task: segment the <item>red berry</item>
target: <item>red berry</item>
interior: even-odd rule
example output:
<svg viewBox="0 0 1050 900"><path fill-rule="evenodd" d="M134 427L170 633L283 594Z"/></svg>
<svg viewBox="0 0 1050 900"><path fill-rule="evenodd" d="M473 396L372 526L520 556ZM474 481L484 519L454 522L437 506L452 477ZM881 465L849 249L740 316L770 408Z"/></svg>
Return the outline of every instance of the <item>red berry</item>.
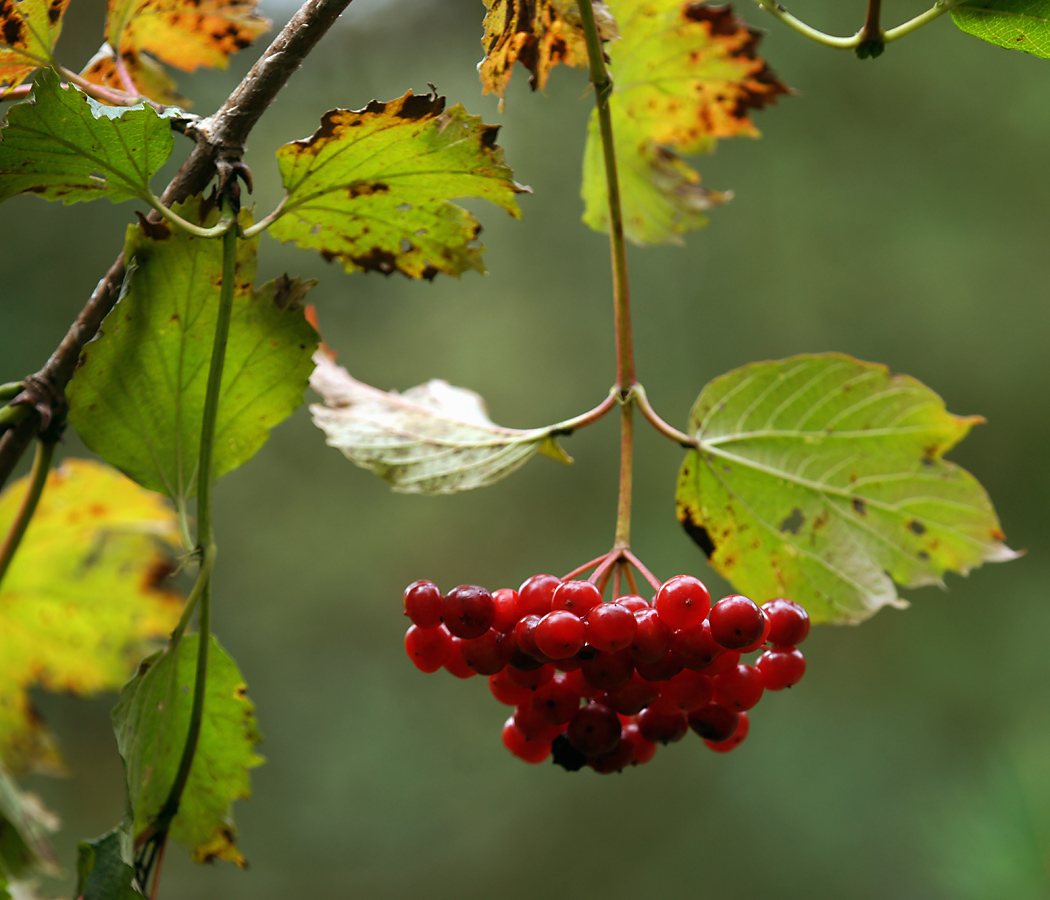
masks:
<svg viewBox="0 0 1050 900"><path fill-rule="evenodd" d="M465 679L475 676L477 672L468 666L462 654L462 639L453 636L450 638L452 647L448 656L444 664L444 668L451 674L458 678Z"/></svg>
<svg viewBox="0 0 1050 900"><path fill-rule="evenodd" d="M638 611L652 608L650 604L643 598L637 595L623 595L615 599L615 602L625 607L633 613Z"/></svg>
<svg viewBox="0 0 1050 900"><path fill-rule="evenodd" d="M596 688L587 681L581 668L566 672L566 679L576 693L585 698L594 698L601 692L601 688Z"/></svg>
<svg viewBox="0 0 1050 900"><path fill-rule="evenodd" d="M521 687L525 687L533 690L553 679L555 672L553 665L545 664L538 668L529 670L520 670L510 665L504 670L510 682Z"/></svg>
<svg viewBox="0 0 1050 900"><path fill-rule="evenodd" d="M741 648L739 652L743 654L749 653L757 650L761 648L765 645L771 629L771 622L768 616L763 612L764 625L762 633L758 639L748 646Z"/></svg>
<svg viewBox="0 0 1050 900"><path fill-rule="evenodd" d="M516 706L530 701L533 694L532 689L514 684L507 676L507 671L505 670L488 678L490 691L500 703L510 706Z"/></svg>
<svg viewBox="0 0 1050 900"><path fill-rule="evenodd" d="M616 689L606 692L607 704L619 714L631 716L636 714L658 698L660 694L659 686L645 679L636 672L626 684Z"/></svg>
<svg viewBox="0 0 1050 900"><path fill-rule="evenodd" d="M635 746L633 742L621 739L612 752L596 757L588 757L586 764L600 774L608 774L620 772L634 762L635 752Z"/></svg>
<svg viewBox="0 0 1050 900"><path fill-rule="evenodd" d="M481 636L467 640L462 640L460 647L465 663L472 669L482 675L490 676L502 671L506 663L506 656L505 635L501 632L491 628Z"/></svg>
<svg viewBox="0 0 1050 900"><path fill-rule="evenodd" d="M665 656L672 644L673 632L663 621L654 608L647 606L643 609L633 612L637 625L636 633L630 647L632 658L641 663L653 663Z"/></svg>
<svg viewBox="0 0 1050 900"><path fill-rule="evenodd" d="M443 598L436 584L430 581L420 580L409 585L404 591L403 598L405 613L414 624L422 628L435 628L441 624Z"/></svg>
<svg viewBox="0 0 1050 900"><path fill-rule="evenodd" d="M739 714L739 723L733 735L728 739L718 742L707 740L704 741L709 748L717 752L728 752L734 749L746 738L749 732L749 718L748 713L744 712Z"/></svg>
<svg viewBox="0 0 1050 900"><path fill-rule="evenodd" d="M590 610L602 602L601 595L596 586L586 581L573 580L561 583L555 591L552 602L552 610L568 610L578 615L582 620Z"/></svg>
<svg viewBox="0 0 1050 900"><path fill-rule="evenodd" d="M600 603L588 612L584 621L586 632L586 641L601 651L617 651L630 645L637 631L637 622L633 614L625 607L617 603Z"/></svg>
<svg viewBox="0 0 1050 900"><path fill-rule="evenodd" d="M735 669L717 676L713 680L713 700L720 705L739 712L749 710L759 702L764 691L764 683L761 675L755 667L746 665L738 665Z"/></svg>
<svg viewBox="0 0 1050 900"><path fill-rule="evenodd" d="M763 653L756 662L756 667L761 675L765 688L771 690L779 690L790 687L799 682L805 673L806 663L803 654L794 647L782 647L778 646Z"/></svg>
<svg viewBox="0 0 1050 900"><path fill-rule="evenodd" d="M630 741L634 746L634 756L633 765L641 765L651 760L657 751L657 744L648 740L643 737L637 724L632 723L623 726L622 735L622 741Z"/></svg>
<svg viewBox="0 0 1050 900"><path fill-rule="evenodd" d="M784 598L777 598L766 603L762 607L772 623L768 640L776 646L794 646L802 642L809 633L810 623L806 610L798 604Z"/></svg>
<svg viewBox="0 0 1050 900"><path fill-rule="evenodd" d="M580 709L573 718L566 729L566 735L571 745L588 757L600 756L615 750L621 738L621 722L615 711L606 706L592 702Z"/></svg>
<svg viewBox="0 0 1050 900"><path fill-rule="evenodd" d="M687 718L685 713L677 709L657 706L649 706L637 715L637 722L640 733L645 739L655 743L661 743L665 744L678 741L684 736L688 729Z"/></svg>
<svg viewBox="0 0 1050 900"><path fill-rule="evenodd" d="M554 591L561 582L557 577L549 574L539 574L531 577L524 582L519 589L518 609L521 616L532 614L543 615L551 610L551 601Z"/></svg>
<svg viewBox="0 0 1050 900"><path fill-rule="evenodd" d="M580 707L580 695L576 693L568 682L564 674L556 674L551 680L536 688L530 700L532 710L552 724L567 724L573 717Z"/></svg>
<svg viewBox="0 0 1050 900"><path fill-rule="evenodd" d="M726 649L737 650L744 648L755 642L761 635L765 627L764 615L759 607L748 598L741 595L730 595L717 602L711 610L709 618L712 637Z"/></svg>
<svg viewBox="0 0 1050 900"><path fill-rule="evenodd" d="M502 741L505 747L513 754L524 761L535 764L542 762L551 754L551 741L531 740L524 735L516 725L513 716L505 722L502 734Z"/></svg>
<svg viewBox="0 0 1050 900"><path fill-rule="evenodd" d="M688 716L688 724L704 741L719 742L725 741L732 737L737 730L742 714L733 711L713 703L691 712Z"/></svg>
<svg viewBox="0 0 1050 900"><path fill-rule="evenodd" d="M512 718L516 726L527 739L543 741L549 743L564 730L564 725L556 725L550 722L540 711L533 708L530 702L516 707Z"/></svg>
<svg viewBox="0 0 1050 900"><path fill-rule="evenodd" d="M636 670L645 679L652 682L664 682L683 670L683 666L676 653L672 650L654 663L636 663Z"/></svg>
<svg viewBox="0 0 1050 900"><path fill-rule="evenodd" d="M442 617L447 628L455 636L467 639L479 637L490 628L494 620L495 610L492 596L484 588L472 585L461 585L449 592L444 601Z"/></svg>
<svg viewBox="0 0 1050 900"><path fill-rule="evenodd" d="M706 617L710 608L710 595L705 585L693 576L681 575L672 578L663 584L657 593L654 604L664 622L673 630L697 627Z"/></svg>
<svg viewBox="0 0 1050 900"><path fill-rule="evenodd" d="M532 636L538 650L551 659L560 660L574 656L585 644L585 624L576 614L568 610L555 610L542 617L532 630Z"/></svg>
<svg viewBox="0 0 1050 900"><path fill-rule="evenodd" d="M627 684L636 669L627 651L610 652L603 651L598 653L592 658L583 662L581 666L581 671L588 682L593 686L602 690L610 691Z"/></svg>
<svg viewBox="0 0 1050 900"><path fill-rule="evenodd" d="M443 666L453 649L452 639L447 630L441 626L426 629L414 624L406 631L405 642L406 652L418 669L427 673L434 673Z"/></svg>
<svg viewBox="0 0 1050 900"><path fill-rule="evenodd" d="M712 637L710 623L706 619L700 626L675 632L673 639L674 651L684 666L690 669L706 669L720 656L727 651Z"/></svg>
<svg viewBox="0 0 1050 900"><path fill-rule="evenodd" d="M660 704L687 712L705 705L710 702L713 690L712 679L706 675L690 670L685 670L660 685Z"/></svg>
<svg viewBox="0 0 1050 900"><path fill-rule="evenodd" d="M521 617L519 609L519 597L518 592L508 588L503 588L492 592L494 608L494 619L492 627L499 631L507 631L513 627Z"/></svg>
<svg viewBox="0 0 1050 900"><path fill-rule="evenodd" d="M516 668L524 670L536 668L550 660L536 647L534 629L542 617L535 614L531 614L522 618L514 627L512 634L513 645L510 649L508 662Z"/></svg>
<svg viewBox="0 0 1050 900"><path fill-rule="evenodd" d="M740 661L741 655L738 651L725 651L720 655L709 665L702 670L707 675L712 677L729 672L736 668Z"/></svg>

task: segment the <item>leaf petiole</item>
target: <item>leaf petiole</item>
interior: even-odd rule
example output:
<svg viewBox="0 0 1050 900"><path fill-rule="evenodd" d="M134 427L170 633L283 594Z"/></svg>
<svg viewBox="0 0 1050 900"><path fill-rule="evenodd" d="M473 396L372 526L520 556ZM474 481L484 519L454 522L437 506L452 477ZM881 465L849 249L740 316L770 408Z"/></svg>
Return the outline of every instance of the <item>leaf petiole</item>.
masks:
<svg viewBox="0 0 1050 900"><path fill-rule="evenodd" d="M17 424L25 418L29 413L31 409L28 405L19 405L15 406L7 405L0 409L0 430Z"/></svg>
<svg viewBox="0 0 1050 900"><path fill-rule="evenodd" d="M212 238L223 236L229 232L234 221L232 216L223 217L216 225L208 228L197 225L183 218L164 205L160 199L151 193L148 197L144 198L160 215L180 229L199 237Z"/></svg>
<svg viewBox="0 0 1050 900"><path fill-rule="evenodd" d="M8 533L0 547L0 582L2 582L35 511L45 485L53 456L55 445L53 441L39 440L26 494Z"/></svg>
<svg viewBox="0 0 1050 900"><path fill-rule="evenodd" d="M697 441L693 438L670 425L659 416L652 407L642 384L635 384L633 388L633 395L644 418L659 432L684 447L692 448L697 446Z"/></svg>
<svg viewBox="0 0 1050 900"><path fill-rule="evenodd" d="M284 212L284 206L287 199L287 194L272 212L251 226L243 230L242 235L243 239L249 239L259 234L266 229L270 227Z"/></svg>
<svg viewBox="0 0 1050 900"><path fill-rule="evenodd" d="M910 20L883 33L883 43L889 43L912 33L937 18L961 5L961 0L939 0L934 6Z"/></svg>
<svg viewBox="0 0 1050 900"><path fill-rule="evenodd" d="M0 400L5 402L10 400L17 396L22 391L23 387L22 382L12 382L10 383L0 384Z"/></svg>

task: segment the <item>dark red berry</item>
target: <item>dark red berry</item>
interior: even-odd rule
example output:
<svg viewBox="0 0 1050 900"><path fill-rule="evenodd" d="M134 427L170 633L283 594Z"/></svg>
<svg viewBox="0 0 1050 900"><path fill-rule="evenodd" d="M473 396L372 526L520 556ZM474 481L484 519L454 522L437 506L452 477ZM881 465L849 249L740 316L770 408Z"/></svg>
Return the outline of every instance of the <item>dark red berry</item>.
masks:
<svg viewBox="0 0 1050 900"><path fill-rule="evenodd" d="M727 651L712 637L710 623L706 619L700 626L675 632L673 639L673 645L675 653L684 666L690 669L706 669L720 656Z"/></svg>
<svg viewBox="0 0 1050 900"><path fill-rule="evenodd" d="M615 711L606 706L592 702L580 709L573 718L566 729L566 735L569 741L575 748L588 757L600 756L615 750L621 738L621 722Z"/></svg>
<svg viewBox="0 0 1050 900"><path fill-rule="evenodd" d="M442 617L445 625L452 634L460 638L469 639L479 637L491 627L494 620L495 610L492 596L484 588L473 585L462 585L455 588L444 598Z"/></svg>
<svg viewBox="0 0 1050 900"><path fill-rule="evenodd" d="M532 636L538 650L549 658L556 660L566 659L575 655L585 644L585 623L573 612L563 609L550 612L543 616L532 630Z"/></svg>
<svg viewBox="0 0 1050 900"><path fill-rule="evenodd" d="M735 669L717 676L713 680L713 700L720 705L738 712L749 710L759 702L764 691L764 683L761 675L755 667L746 665L738 665Z"/></svg>
<svg viewBox="0 0 1050 900"><path fill-rule="evenodd" d="M592 658L583 662L581 666L581 671L588 682L593 686L602 690L610 691L627 684L635 670L635 666L627 651L610 652L602 651Z"/></svg>
<svg viewBox="0 0 1050 900"><path fill-rule="evenodd" d="M630 647L632 658L641 663L652 663L662 658L672 646L673 632L663 621L654 608L648 606L635 611L634 615L637 625L636 632Z"/></svg>
<svg viewBox="0 0 1050 900"><path fill-rule="evenodd" d="M532 709L552 724L567 724L578 710L580 705L580 695L575 692L569 684L564 674L556 674L550 681L536 688L530 700Z"/></svg>
<svg viewBox="0 0 1050 900"><path fill-rule="evenodd" d="M602 602L601 595L596 586L586 581L575 580L561 583L555 591L552 602L552 610L568 610L574 613L582 619L594 607Z"/></svg>
<svg viewBox="0 0 1050 900"><path fill-rule="evenodd" d="M536 646L534 628L542 618L534 613L522 618L515 626L512 632L513 645L509 655L510 664L522 670L533 668L550 661Z"/></svg>
<svg viewBox="0 0 1050 900"><path fill-rule="evenodd" d="M527 739L545 741L549 744L564 729L564 725L554 725L540 711L533 708L531 702L517 706L512 717L516 726Z"/></svg>
<svg viewBox="0 0 1050 900"><path fill-rule="evenodd" d="M741 714L713 703L688 713L688 723L690 728L706 741L719 742L727 740L733 736L737 729L741 718Z"/></svg>
<svg viewBox="0 0 1050 900"><path fill-rule="evenodd" d="M567 681L576 693L585 698L595 698L602 690L595 687L588 682L585 677L581 667L580 668L566 672Z"/></svg>
<svg viewBox="0 0 1050 900"><path fill-rule="evenodd" d="M746 654L757 650L764 647L771 629L771 622L768 616L763 612L764 625L763 630L759 638L751 644L739 650L740 654Z"/></svg>
<svg viewBox="0 0 1050 900"><path fill-rule="evenodd" d="M651 760L657 751L657 744L646 739L642 736L637 724L633 722L623 726L622 735L622 741L630 741L634 746L634 754L633 765L641 765Z"/></svg>
<svg viewBox="0 0 1050 900"><path fill-rule="evenodd" d="M649 706L637 715L637 725L642 736L648 741L665 744L678 741L683 737L688 729L687 718L685 713L678 709L655 706Z"/></svg>
<svg viewBox="0 0 1050 900"><path fill-rule="evenodd" d="M465 679L475 676L477 672L468 666L463 657L462 650L462 639L452 636L450 638L452 647L448 656L444 664L444 668L451 674L458 678Z"/></svg>
<svg viewBox="0 0 1050 900"><path fill-rule="evenodd" d="M542 616L551 610L551 601L554 591L561 582L557 577L549 574L539 574L531 577L524 582L519 589L518 607L519 615L524 616L532 614Z"/></svg>
<svg viewBox="0 0 1050 900"><path fill-rule="evenodd" d="M462 640L460 647L465 663L476 672L483 675L490 676L502 671L506 663L506 648L504 644L505 637L502 632L491 628L481 636L467 640Z"/></svg>
<svg viewBox="0 0 1050 900"><path fill-rule="evenodd" d="M565 734L561 734L552 741L551 754L553 763L570 772L578 771L586 765L587 757L574 747L568 740Z"/></svg>
<svg viewBox="0 0 1050 900"><path fill-rule="evenodd" d="M805 659L801 651L793 647L782 647L778 646L763 653L756 662L756 667L761 675L765 688L771 690L779 690L790 687L799 682L805 673L806 667Z"/></svg>
<svg viewBox="0 0 1050 900"><path fill-rule="evenodd" d="M425 580L415 581L405 589L403 596L405 613L413 623L421 628L435 628L441 624L441 620L443 605L443 596L435 583Z"/></svg>
<svg viewBox="0 0 1050 900"><path fill-rule="evenodd" d="M741 656L740 652L736 651L725 651L720 655L709 665L702 670L707 675L712 677L732 671L739 664Z"/></svg>
<svg viewBox="0 0 1050 900"><path fill-rule="evenodd" d="M768 639L774 646L794 646L802 642L810 631L810 622L806 610L798 604L784 598L778 598L765 603L762 608L772 623Z"/></svg>
<svg viewBox="0 0 1050 900"><path fill-rule="evenodd" d="M637 622L634 615L625 607L617 603L599 603L588 612L584 621L587 642L601 651L616 651L628 647L635 637L637 630Z"/></svg>
<svg viewBox="0 0 1050 900"><path fill-rule="evenodd" d="M765 627L764 615L759 607L748 598L741 595L730 595L717 602L711 610L709 618L712 637L722 646L727 649L738 650L748 646L758 640Z"/></svg>
<svg viewBox="0 0 1050 900"><path fill-rule="evenodd" d="M596 757L588 757L586 764L600 774L608 774L620 772L634 762L635 748L634 743L621 737L620 741L612 752Z"/></svg>
<svg viewBox="0 0 1050 900"><path fill-rule="evenodd" d="M500 703L510 706L516 706L530 701L533 694L532 689L514 684L507 676L506 670L491 676L488 679L490 691Z"/></svg>
<svg viewBox="0 0 1050 900"><path fill-rule="evenodd" d="M683 670L683 666L673 649L655 662L651 663L636 662L636 671L649 682L662 682L671 678Z"/></svg>
<svg viewBox="0 0 1050 900"><path fill-rule="evenodd" d="M606 692L607 704L619 714L631 716L636 714L658 698L660 694L660 687L644 678L636 672L626 684L616 689Z"/></svg>
<svg viewBox="0 0 1050 900"><path fill-rule="evenodd" d="M535 740L527 738L516 725L513 716L505 722L502 734L502 741L505 747L513 754L524 761L535 764L544 761L551 753L551 741Z"/></svg>
<svg viewBox="0 0 1050 900"><path fill-rule="evenodd" d="M673 630L685 629L699 626L707 615L710 608L710 595L705 585L693 576L679 575L670 579L661 586L654 600L654 605L663 621Z"/></svg>
<svg viewBox="0 0 1050 900"><path fill-rule="evenodd" d="M544 664L538 668L529 670L520 670L510 665L504 670L510 682L519 686L534 689L554 678L555 671L552 664Z"/></svg>
<svg viewBox="0 0 1050 900"><path fill-rule="evenodd" d="M453 646L450 634L443 626L424 629L414 624L406 631L405 642L406 652L418 669L427 673L433 673L442 667L452 652Z"/></svg>
<svg viewBox="0 0 1050 900"><path fill-rule="evenodd" d="M749 718L748 713L744 712L739 714L739 723L733 735L728 739L718 742L707 740L704 741L709 748L717 752L728 752L736 748L747 736L749 732Z"/></svg>
<svg viewBox="0 0 1050 900"><path fill-rule="evenodd" d="M494 619L492 627L499 631L505 632L511 629L521 617L518 592L508 588L503 588L492 592L494 608Z"/></svg>
<svg viewBox="0 0 1050 900"><path fill-rule="evenodd" d="M660 698L659 703L687 712L705 705L710 702L712 695L712 679L706 675L690 670L683 670L682 672L660 685Z"/></svg>

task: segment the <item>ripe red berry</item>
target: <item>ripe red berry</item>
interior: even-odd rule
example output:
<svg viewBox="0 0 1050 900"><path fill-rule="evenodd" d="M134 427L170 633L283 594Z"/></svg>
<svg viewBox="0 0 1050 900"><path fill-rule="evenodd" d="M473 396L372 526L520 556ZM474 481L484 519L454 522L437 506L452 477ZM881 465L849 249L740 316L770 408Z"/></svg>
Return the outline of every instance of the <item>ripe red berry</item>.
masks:
<svg viewBox="0 0 1050 900"><path fill-rule="evenodd" d="M584 622L573 612L564 609L551 611L542 617L532 630L532 636L538 650L549 658L556 660L566 659L573 656L584 646L586 633Z"/></svg>
<svg viewBox="0 0 1050 900"><path fill-rule="evenodd" d="M553 724L566 724L573 718L580 706L580 695L576 693L568 682L564 674L556 674L551 680L536 688L530 700L531 708L540 716Z"/></svg>
<svg viewBox="0 0 1050 900"><path fill-rule="evenodd" d="M600 756L614 751L621 738L621 722L615 711L606 706L592 702L580 709L573 718L566 729L566 735L571 745L588 757Z"/></svg>
<svg viewBox="0 0 1050 900"><path fill-rule="evenodd" d="M637 595L623 595L615 599L615 602L625 607L633 613L635 613L640 610L651 609L651 605L643 598Z"/></svg>
<svg viewBox="0 0 1050 900"><path fill-rule="evenodd" d="M703 741L710 749L719 752L728 752L736 748L747 736L749 732L749 718L748 713L744 712L739 714L739 723L733 735L728 739L718 742L707 740Z"/></svg>
<svg viewBox="0 0 1050 900"><path fill-rule="evenodd" d="M602 602L601 595L596 586L586 581L575 580L561 583L554 592L552 603L552 610L568 610L574 613L582 619L594 607Z"/></svg>
<svg viewBox="0 0 1050 900"><path fill-rule="evenodd" d="M619 714L631 716L637 714L660 696L660 687L644 678L636 672L626 684L606 693L607 704Z"/></svg>
<svg viewBox="0 0 1050 900"><path fill-rule="evenodd" d="M726 741L734 735L740 722L741 714L713 703L690 712L688 716L688 724L704 741L719 742Z"/></svg>
<svg viewBox="0 0 1050 900"><path fill-rule="evenodd" d="M713 700L720 705L738 712L749 710L759 702L764 691L764 683L761 675L755 667L746 665L738 665L735 669L717 676L713 680Z"/></svg>
<svg viewBox="0 0 1050 900"><path fill-rule="evenodd" d="M764 647L771 629L771 622L768 616L763 612L764 623L763 630L759 638L755 640L752 644L740 649L739 653L744 654L752 652Z"/></svg>
<svg viewBox="0 0 1050 900"><path fill-rule="evenodd" d="M465 679L473 677L478 673L467 665L462 653L462 639L452 636L450 639L452 646L449 654L444 664L444 668L451 674L460 679Z"/></svg>
<svg viewBox="0 0 1050 900"><path fill-rule="evenodd" d="M673 630L685 629L699 626L707 615L710 608L710 595L705 585L693 576L680 575L672 578L663 584L657 593L654 604L664 622Z"/></svg>
<svg viewBox="0 0 1050 900"><path fill-rule="evenodd" d="M505 670L508 679L511 683L534 690L552 679L555 673L553 664L543 664L539 668L528 670L520 670L513 666L508 666Z"/></svg>
<svg viewBox="0 0 1050 900"><path fill-rule="evenodd" d="M595 687L588 682L585 677L581 667L580 668L566 672L566 679L576 693L585 698L592 699L601 693L601 689Z"/></svg>
<svg viewBox="0 0 1050 900"><path fill-rule="evenodd" d="M542 617L535 614L530 614L522 618L515 626L511 634L513 645L509 651L509 664L521 670L536 668L550 660L536 647L534 629Z"/></svg>
<svg viewBox="0 0 1050 900"><path fill-rule="evenodd" d="M608 774L621 772L626 767L634 762L635 752L635 744L629 740L624 740L622 738L612 752L596 757L588 757L586 764L600 774Z"/></svg>
<svg viewBox="0 0 1050 900"><path fill-rule="evenodd" d="M453 649L452 638L444 627L423 628L414 624L406 631L405 642L406 652L418 669L427 673L434 673L443 666Z"/></svg>
<svg viewBox="0 0 1050 900"><path fill-rule="evenodd" d="M488 680L491 694L501 703L510 706L516 706L530 701L533 694L532 689L514 684L507 676L507 671L505 670L494 675L490 676Z"/></svg>
<svg viewBox="0 0 1050 900"><path fill-rule="evenodd" d="M635 611L634 615L637 625L635 635L631 643L630 650L632 657L636 662L653 663L665 656L672 644L673 633L660 617L658 612L652 607L647 607Z"/></svg>
<svg viewBox="0 0 1050 900"><path fill-rule="evenodd" d="M732 671L739 664L741 656L740 652L736 651L725 651L709 665L701 670L707 675L712 677Z"/></svg>
<svg viewBox="0 0 1050 900"><path fill-rule="evenodd" d="M628 683L635 670L635 666L627 651L619 651L615 652L603 651L598 653L592 658L583 662L581 666L581 671L588 682L593 686L602 690L609 691L614 690Z"/></svg>
<svg viewBox="0 0 1050 900"><path fill-rule="evenodd" d="M642 677L651 682L664 682L682 671L683 666L677 655L672 649L656 662L650 663L636 662L636 670Z"/></svg>
<svg viewBox="0 0 1050 900"><path fill-rule="evenodd" d="M501 672L506 664L507 651L504 643L505 637L503 633L491 628L482 635L476 638L461 641L460 648L465 663L477 673L488 676Z"/></svg>
<svg viewBox="0 0 1050 900"><path fill-rule="evenodd" d="M755 642L761 635L765 627L764 615L759 607L748 598L741 595L730 595L717 602L711 610L709 618L712 637L726 649L739 650Z"/></svg>
<svg viewBox="0 0 1050 900"><path fill-rule="evenodd" d="M782 647L778 646L763 653L755 663L766 689L773 690L779 690L790 687L799 682L805 673L806 665L805 659L801 651L793 647Z"/></svg>
<svg viewBox="0 0 1050 900"><path fill-rule="evenodd" d="M774 646L794 646L802 642L810 631L810 622L806 610L798 604L784 598L777 598L766 603L762 607L772 623L768 639Z"/></svg>
<svg viewBox="0 0 1050 900"><path fill-rule="evenodd" d="M499 631L507 631L513 627L521 617L519 609L519 597L518 592L508 588L503 588L492 592L494 608L494 619L492 627Z"/></svg>
<svg viewBox="0 0 1050 900"><path fill-rule="evenodd" d="M625 607L617 603L599 603L588 612L584 621L586 633L586 642L601 651L615 651L628 647L635 637L637 630L637 622L634 615Z"/></svg>
<svg viewBox="0 0 1050 900"><path fill-rule="evenodd" d="M519 589L518 607L520 616L534 614L542 616L551 610L551 602L554 591L561 582L557 577L549 574L539 574L531 577L524 582Z"/></svg>
<svg viewBox="0 0 1050 900"><path fill-rule="evenodd" d="M666 744L680 740L688 730L687 717L681 710L653 705L641 711L637 717L637 725L642 736L648 741Z"/></svg>
<svg viewBox="0 0 1050 900"><path fill-rule="evenodd" d="M526 762L534 764L542 762L551 754L551 741L533 740L526 737L517 726L513 716L507 719L502 732L502 741L505 747L513 754Z"/></svg>
<svg viewBox="0 0 1050 900"><path fill-rule="evenodd" d="M479 637L490 628L494 620L495 610L492 596L484 588L473 585L462 585L453 589L444 599L442 618L449 631L455 636L466 639Z"/></svg>
<svg viewBox="0 0 1050 900"><path fill-rule="evenodd" d="M674 651L684 666L690 669L700 670L708 668L717 658L727 651L712 637L710 622L705 620L700 626L675 632L673 638Z"/></svg>
<svg viewBox="0 0 1050 900"><path fill-rule="evenodd" d="M540 711L533 708L531 702L517 706L512 717L516 726L526 738L549 743L563 731L565 726L551 723Z"/></svg>
<svg viewBox="0 0 1050 900"><path fill-rule="evenodd" d="M659 703L687 712L705 705L710 702L713 690L712 679L704 674L687 669L660 685L660 696Z"/></svg>
<svg viewBox="0 0 1050 900"><path fill-rule="evenodd" d="M656 753L658 745L644 738L636 722L631 723L623 726L622 741L630 741L634 746L634 756L633 765L639 765L649 762Z"/></svg>
<svg viewBox="0 0 1050 900"><path fill-rule="evenodd" d="M426 580L420 580L412 583L404 590L403 599L405 613L413 623L421 628L435 628L441 624L443 598L436 584Z"/></svg>

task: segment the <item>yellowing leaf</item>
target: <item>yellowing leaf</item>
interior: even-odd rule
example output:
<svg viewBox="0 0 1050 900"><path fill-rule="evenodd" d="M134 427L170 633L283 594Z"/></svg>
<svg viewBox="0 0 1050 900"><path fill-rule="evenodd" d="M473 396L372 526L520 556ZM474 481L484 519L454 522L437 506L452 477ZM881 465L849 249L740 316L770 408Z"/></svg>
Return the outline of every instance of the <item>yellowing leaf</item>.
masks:
<svg viewBox="0 0 1050 900"><path fill-rule="evenodd" d="M529 83L533 90L544 90L551 68L560 63L573 67L585 67L588 62L588 54L575 0L532 0L526 3L515 0L485 0L487 11L483 24L484 32L482 42L486 55L478 67L484 93L494 93L502 99L510 79L515 62L521 62L531 73ZM616 24L604 3L594 2L594 10L602 38L610 39L616 36Z"/></svg>
<svg viewBox="0 0 1050 900"><path fill-rule="evenodd" d="M385 392L355 380L323 352L317 352L311 385L325 400L326 405L311 405L314 423L325 432L328 444L342 451L352 462L375 473L399 492L430 494L450 493L490 485L517 470L538 452L568 464L572 461L553 438L558 426L527 430L511 429L496 425L489 419L483 399L475 392L435 379L401 393Z"/></svg>
<svg viewBox="0 0 1050 900"><path fill-rule="evenodd" d="M611 0L610 6L618 21L623 39L607 46L614 87L610 102L621 187L625 233L635 243L681 243L680 234L707 223L703 211L728 199L728 195L709 192L700 186L700 176L675 154L710 153L719 138L759 135L748 115L789 91L755 52L760 34L734 15L729 5L717 6L661 0ZM584 222L597 231L609 229L605 171L595 111L592 116L585 156L582 192L585 203Z"/></svg>
<svg viewBox="0 0 1050 900"><path fill-rule="evenodd" d="M256 1L240 2L228 0L109 0L105 38L116 51L122 55L129 51L145 51L164 62L190 73L200 66L225 69L230 55L249 46L256 38L270 27L270 20L256 13Z"/></svg>
<svg viewBox="0 0 1050 900"><path fill-rule="evenodd" d="M180 615L181 597L162 586L173 567L168 549L179 544L174 512L160 495L143 490L108 466L85 460L68 460L49 474L39 505L0 588L0 762L16 773L61 768L56 746L25 693L31 687L84 695L120 688L149 649L151 640L168 635ZM7 532L27 487L23 478L0 495L0 533Z"/></svg>
<svg viewBox="0 0 1050 900"><path fill-rule="evenodd" d="M51 64L53 49L61 31L62 19L69 0L0 0L0 89L18 85L37 68Z"/></svg>
<svg viewBox="0 0 1050 900"><path fill-rule="evenodd" d="M177 93L175 81L162 66L146 54L129 49L124 51L121 58L128 76L137 92L160 104L187 108L192 105L187 99ZM119 91L127 91L129 87L118 71L114 51L108 44L104 44L80 74L88 82Z"/></svg>
<svg viewBox="0 0 1050 900"><path fill-rule="evenodd" d="M387 274L398 271L410 277L430 279L441 273L457 276L470 269L484 272L481 247L475 240L481 226L470 213L449 201L456 197L480 197L496 204L515 217L521 216L514 195L530 190L516 183L495 141L499 126L487 126L459 105L445 111L445 98L434 94L415 96L411 91L391 102L373 101L360 111L335 109L325 114L314 136L284 145L276 152L286 193L281 215L269 229L274 237L317 250L328 260L338 259L347 271L377 271Z"/></svg>

